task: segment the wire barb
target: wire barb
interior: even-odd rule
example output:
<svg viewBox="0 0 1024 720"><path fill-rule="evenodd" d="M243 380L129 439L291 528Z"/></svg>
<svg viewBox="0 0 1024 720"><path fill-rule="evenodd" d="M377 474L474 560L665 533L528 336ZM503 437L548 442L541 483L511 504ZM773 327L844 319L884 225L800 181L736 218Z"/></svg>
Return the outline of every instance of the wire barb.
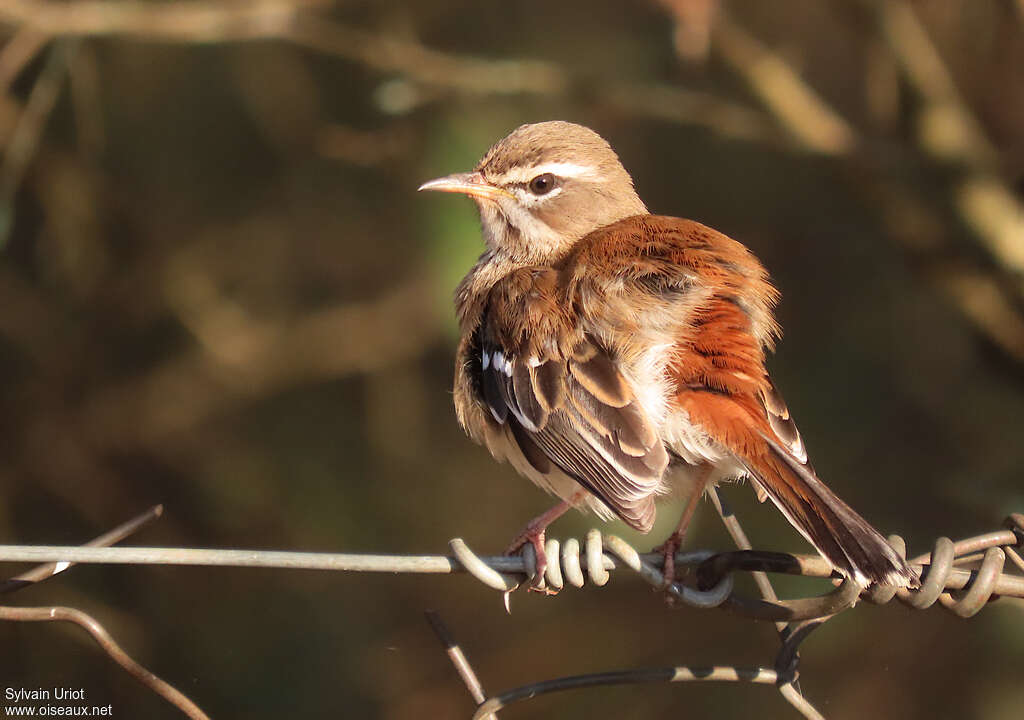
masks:
<svg viewBox="0 0 1024 720"><path fill-rule="evenodd" d="M689 575L696 578L696 587L677 582L667 589L667 594L691 607L706 608L719 607L739 615L756 619L792 622L832 616L854 606L859 598L881 605L896 597L909 607L926 610L937 602L961 618L975 615L994 596L1024 597L1024 577L1003 572L1007 556L1016 564L1021 555L1014 549L1024 546L1024 516L1016 515L1007 519L1009 529L981 535L955 543L947 538L938 538L931 552L908 560L922 570L922 587L915 590L885 586L862 587L850 580L840 581L820 557L750 550L714 553L704 550L676 554L676 568L688 568ZM659 553L642 554L619 537L591 529L582 544L576 539L546 541L547 567L543 578L535 578L536 561L532 547L526 546L519 555L521 571L519 575L510 574L512 562L504 562L501 574L493 568L495 558L480 558L460 539L452 540L452 547L462 568L488 586L507 593L517 588L525 579L535 588L558 592L568 584L581 588L587 578L597 587L607 584L611 571L625 565L654 587L661 589L664 583ZM737 572L776 573L833 578L839 584L835 590L817 597L780 600L747 597L733 592L732 576ZM894 534L889 541L902 557L907 557L904 539ZM964 566L981 562L977 570Z"/></svg>
<svg viewBox="0 0 1024 720"><path fill-rule="evenodd" d="M1004 529L955 542L939 537L931 551L907 561L923 570L921 589L868 588L844 579L833 592L818 597L784 600L744 597L732 591L735 572L795 574L839 580L821 557L746 550L717 553L705 550L677 553L674 564L696 587L676 582L666 591L687 605L702 608L718 607L741 616L782 622L782 644L772 669L743 670L724 666L708 669L683 667L640 670L570 677L520 688L481 702L483 692L467 661L445 632L438 633L463 677L479 705L476 717L483 717L508 703L541 693L592 685L650 681L725 680L775 683L783 697L807 718L822 718L798 691L798 647L811 631L836 614L854 606L859 596L878 605L897 597L910 607L923 609L939 603L960 617L970 617L996 596L1024 597L1024 575L1004 572L1006 557L1022 570L1020 551L1024 546L1024 514L1013 514L1006 519ZM162 564L444 574L464 570L507 596L525 580L556 592L568 584L582 588L587 580L598 587L608 582L612 571L625 565L654 587L663 589L662 553L642 554L619 537L590 530L582 546L575 537L562 542L550 538L544 547L549 561L543 578L536 578L536 561L530 544L517 556L478 557L459 537L449 542L453 556L372 555L174 548L104 547L122 539L161 513L158 506L83 546L0 546L0 561L30 561L47 563L0 586L9 589L49 577L75 563ZM0 620L67 620L86 628L115 661L195 719L207 717L192 702L129 658L95 620L71 608L0 608ZM889 540L900 556L907 557L905 542L897 535ZM740 547L750 547L740 528ZM722 509L727 524L731 514Z"/></svg>
<svg viewBox="0 0 1024 720"><path fill-rule="evenodd" d="M531 545L525 545L519 555L522 560L523 574L534 589L557 592L563 589L565 577L575 587L581 587L586 583L581 570L586 569L590 583L600 588L610 580L610 571L622 565L631 569L652 586L664 590L675 599L693 607L708 608L720 606L730 595L733 588L733 576L729 573L724 574L707 589L699 589L677 582L666 587L663 572L651 562L661 555L641 556L635 548L615 535L602 536L600 530L592 529L586 535L582 554L578 539L567 540L564 544L550 540L545 545L548 561L544 576L537 579L535 551ZM499 573L487 562L475 554L461 538L450 540L450 546L464 569L487 586L505 592L514 590L523 582L512 575ZM699 563L715 556L709 551L698 551L678 555L683 564Z"/></svg>

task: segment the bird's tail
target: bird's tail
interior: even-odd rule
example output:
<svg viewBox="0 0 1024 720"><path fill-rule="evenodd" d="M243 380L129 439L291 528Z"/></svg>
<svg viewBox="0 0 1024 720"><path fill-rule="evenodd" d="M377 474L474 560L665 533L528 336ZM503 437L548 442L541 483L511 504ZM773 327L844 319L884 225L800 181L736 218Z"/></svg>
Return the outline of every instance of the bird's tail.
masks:
<svg viewBox="0 0 1024 720"><path fill-rule="evenodd" d="M881 584L903 587L919 587L918 576L875 528L835 494L817 477L809 466L795 458L773 438L762 434L770 452L758 458L758 463L748 463L748 468L771 499L793 525L845 576L850 577L862 585Z"/></svg>

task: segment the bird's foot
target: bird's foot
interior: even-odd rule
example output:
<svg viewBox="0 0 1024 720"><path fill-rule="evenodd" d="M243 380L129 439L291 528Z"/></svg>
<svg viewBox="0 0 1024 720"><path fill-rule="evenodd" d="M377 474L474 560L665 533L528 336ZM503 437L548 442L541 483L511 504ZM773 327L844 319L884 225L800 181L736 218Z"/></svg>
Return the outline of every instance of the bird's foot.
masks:
<svg viewBox="0 0 1024 720"><path fill-rule="evenodd" d="M675 555L679 550L682 544L683 536L677 533L673 533L664 543L654 548L651 552L660 552L663 557L663 565L662 569L663 579L661 590L665 591L674 583L676 578Z"/></svg>
<svg viewBox="0 0 1024 720"><path fill-rule="evenodd" d="M534 578L529 590L550 595L558 594L557 590L544 586L544 578L548 562L545 547L545 535L547 524L539 522L543 518L537 518L526 525L509 546L505 553L507 555L512 555L520 551L525 545L529 544L533 547L536 559L535 564L536 568Z"/></svg>

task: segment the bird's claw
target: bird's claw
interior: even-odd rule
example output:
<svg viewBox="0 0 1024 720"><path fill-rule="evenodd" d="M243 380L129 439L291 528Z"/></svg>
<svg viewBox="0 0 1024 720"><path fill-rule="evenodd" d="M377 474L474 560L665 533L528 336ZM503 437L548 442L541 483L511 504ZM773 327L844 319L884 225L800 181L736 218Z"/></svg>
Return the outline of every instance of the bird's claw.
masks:
<svg viewBox="0 0 1024 720"><path fill-rule="evenodd" d="M665 593L666 602L671 605L675 605L675 599L673 595L667 591L672 586L676 579L675 556L681 546L682 538L674 534L662 544L654 548L652 552L660 552L663 556L663 564L662 568L663 580L660 590Z"/></svg>
<svg viewBox="0 0 1024 720"><path fill-rule="evenodd" d="M512 555L518 552L528 544L533 548L535 559L535 572L529 590L547 595L557 595L559 590L550 588L545 585L545 575L548 563L545 548L545 529L536 527L532 522L518 535L506 551L505 555Z"/></svg>

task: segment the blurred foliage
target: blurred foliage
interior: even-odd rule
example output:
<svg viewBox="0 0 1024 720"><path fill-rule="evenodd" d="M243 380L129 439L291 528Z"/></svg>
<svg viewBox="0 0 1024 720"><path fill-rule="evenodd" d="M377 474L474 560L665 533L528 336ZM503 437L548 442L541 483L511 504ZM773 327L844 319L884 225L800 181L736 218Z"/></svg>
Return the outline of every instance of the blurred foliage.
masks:
<svg viewBox="0 0 1024 720"><path fill-rule="evenodd" d="M522 122L561 118L592 125L616 147L651 210L699 219L745 242L762 258L785 295L779 313L787 334L772 365L823 477L880 528L901 533L920 552L938 535L975 535L1024 507L1024 214L1024 5L1018 0L712 2L437 2L87 3L78 15L53 2L7 0L0 5L0 233L0 541L12 543L79 543L159 501L168 512L132 541L142 544L395 552L445 552L447 538L460 535L478 549L498 550L550 500L462 436L451 411L452 289L481 249L470 202L414 193L425 179L471 167L489 144ZM469 716L471 704L421 617L424 607L442 611L491 691L547 677L639 665L764 663L775 653L774 629L712 612L672 611L634 580L547 598L517 594L508 618L497 597L468 580L205 569L88 566L18 594L17 603L74 605L96 615L135 656L218 718L323 717L408 718ZM1024 608L1002 601L970 621L897 607L861 608L832 622L804 647L803 688L829 718L1019 717ZM122 717L179 717L104 658L80 632L46 625L0 626L0 679L6 687L72 686ZM644 686L575 692L510 709L501 717L659 717L680 711L699 717L792 716L792 710L764 688ZM785 522L742 487L725 489L759 548L807 550ZM728 547L710 508L701 508L690 544ZM554 535L580 535L596 520L572 515L555 526ZM652 538L632 540L657 545L675 521L667 507Z"/></svg>

